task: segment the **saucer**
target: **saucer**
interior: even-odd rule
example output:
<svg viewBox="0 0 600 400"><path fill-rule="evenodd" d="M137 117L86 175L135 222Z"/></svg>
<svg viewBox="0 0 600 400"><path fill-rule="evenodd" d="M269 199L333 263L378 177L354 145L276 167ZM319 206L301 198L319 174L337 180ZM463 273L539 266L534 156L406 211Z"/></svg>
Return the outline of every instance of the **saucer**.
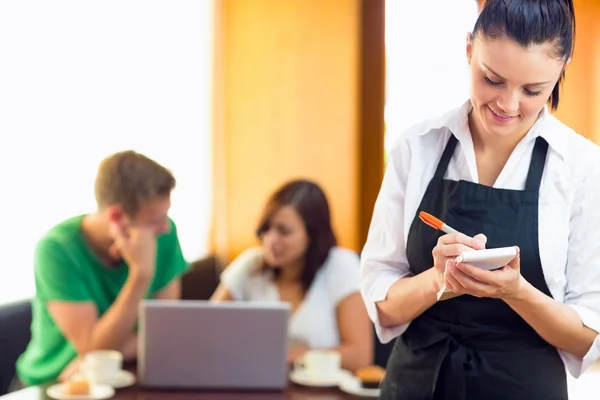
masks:
<svg viewBox="0 0 600 400"><path fill-rule="evenodd" d="M345 380L350 376L350 372L344 370L340 370L336 373L331 375L321 376L307 373L307 372L301 369L295 369L290 372L289 377L290 381L299 385L305 386L320 387L334 387L339 385L341 381Z"/></svg>
<svg viewBox="0 0 600 400"><path fill-rule="evenodd" d="M101 383L104 385L108 385L116 389L123 388L131 386L136 383L136 378L134 374L130 372L125 370L121 370L113 380ZM85 379L85 375L80 373L76 376Z"/></svg>
<svg viewBox="0 0 600 400"><path fill-rule="evenodd" d="M98 400L109 399L113 397L115 393L114 389L108 385L90 385L90 395L70 395L65 393L64 388L64 384L60 383L51 386L47 388L46 393L49 397L59 400Z"/></svg>
<svg viewBox="0 0 600 400"><path fill-rule="evenodd" d="M380 389L371 389L363 388L359 380L352 375L348 375L342 379L339 383L339 389L347 393L358 396L365 397L373 397L377 398L380 394Z"/></svg>
<svg viewBox="0 0 600 400"><path fill-rule="evenodd" d="M116 389L121 388L132 386L136 382L136 378L134 374L129 371L121 370L115 378L115 379L105 383Z"/></svg>

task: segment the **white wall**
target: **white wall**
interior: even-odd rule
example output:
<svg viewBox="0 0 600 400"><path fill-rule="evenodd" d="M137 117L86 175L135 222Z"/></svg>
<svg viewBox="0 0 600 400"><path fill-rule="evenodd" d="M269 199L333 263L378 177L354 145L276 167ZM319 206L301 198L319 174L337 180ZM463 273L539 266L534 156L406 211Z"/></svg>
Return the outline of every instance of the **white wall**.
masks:
<svg viewBox="0 0 600 400"><path fill-rule="evenodd" d="M184 255L190 260L206 254L211 200L211 88L213 0L106 0L102 1L58 0L51 1L3 0L0 4L0 204L2 227L0 231L0 303L33 295L32 255L35 244L41 235L54 224L73 215L94 210L93 183L98 163L110 153L126 149L135 149L162 163L174 172L179 184L173 194L171 215L178 225Z"/></svg>
<svg viewBox="0 0 600 400"><path fill-rule="evenodd" d="M434 117L462 104L469 97L468 68L466 56L466 43L467 33L471 31L477 16L477 4L475 0L428 0L420 1L386 0L386 61L387 65L385 118L387 127L386 138L386 151L399 133L414 124L428 118Z"/></svg>

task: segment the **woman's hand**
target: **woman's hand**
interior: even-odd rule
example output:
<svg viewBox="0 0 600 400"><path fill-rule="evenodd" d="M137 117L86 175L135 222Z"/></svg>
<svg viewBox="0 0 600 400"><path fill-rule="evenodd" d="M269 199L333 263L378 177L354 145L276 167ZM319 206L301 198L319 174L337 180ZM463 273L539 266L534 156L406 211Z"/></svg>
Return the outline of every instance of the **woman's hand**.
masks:
<svg viewBox="0 0 600 400"><path fill-rule="evenodd" d="M523 279L520 272L520 252L517 246L517 255L507 265L500 269L493 271L489 271L481 269L466 263L456 264L455 260L449 260L444 277L446 286L454 292L458 294L468 294L479 298L486 297L504 299L514 298L518 295L522 286Z"/></svg>
<svg viewBox="0 0 600 400"><path fill-rule="evenodd" d="M432 252L434 260L434 267L437 272L439 285L438 291L441 287L443 282L447 264L451 261L453 261L464 251L485 249L485 245L487 241L486 235L478 234L472 238L461 233L452 233L441 236L438 241Z"/></svg>
<svg viewBox="0 0 600 400"><path fill-rule="evenodd" d="M307 348L293 347L291 347L288 352L288 356L287 359L288 363L292 366L294 366L297 361L301 360L301 358L308 350Z"/></svg>

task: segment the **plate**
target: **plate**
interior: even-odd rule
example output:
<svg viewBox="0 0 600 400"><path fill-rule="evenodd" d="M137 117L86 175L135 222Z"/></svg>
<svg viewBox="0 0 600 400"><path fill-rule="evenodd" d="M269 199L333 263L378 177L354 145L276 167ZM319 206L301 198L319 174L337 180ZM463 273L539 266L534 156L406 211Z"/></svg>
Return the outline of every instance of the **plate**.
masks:
<svg viewBox="0 0 600 400"><path fill-rule="evenodd" d="M347 393L358 396L367 397L373 397L377 398L380 394L380 389L371 389L363 388L360 382L355 376L349 375L342 379L339 384L339 389Z"/></svg>
<svg viewBox="0 0 600 400"><path fill-rule="evenodd" d="M134 374L126 370L121 370L115 378L115 379L111 381L103 382L101 383L104 384L109 385L116 389L123 388L131 386L136 383L136 378ZM74 377L85 379L85 375L81 374L78 374Z"/></svg>
<svg viewBox="0 0 600 400"><path fill-rule="evenodd" d="M109 399L114 396L115 392L111 386L107 385L90 385L90 395L70 395L65 393L65 389L64 384L60 383L51 386L47 388L46 393L49 397L59 400L98 400Z"/></svg>
<svg viewBox="0 0 600 400"><path fill-rule="evenodd" d="M136 381L136 377L131 371L121 370L114 381L110 382L105 382L109 385L116 389L121 388L132 386Z"/></svg>
<svg viewBox="0 0 600 400"><path fill-rule="evenodd" d="M303 386L320 387L335 387L339 385L342 380L346 379L351 376L350 372L345 370L340 370L337 374L325 376L320 376L306 373L303 369L294 369L289 373L289 378L292 382Z"/></svg>

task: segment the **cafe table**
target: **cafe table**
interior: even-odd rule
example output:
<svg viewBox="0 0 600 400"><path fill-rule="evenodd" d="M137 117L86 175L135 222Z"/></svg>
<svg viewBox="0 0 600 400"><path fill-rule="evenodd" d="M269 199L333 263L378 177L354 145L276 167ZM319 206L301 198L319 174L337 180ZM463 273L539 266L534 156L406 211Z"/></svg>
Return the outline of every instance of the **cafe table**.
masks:
<svg viewBox="0 0 600 400"><path fill-rule="evenodd" d="M345 393L336 388L318 388L306 387L290 383L285 390L264 392L257 391L245 392L223 391L185 391L149 390L135 385L129 388L117 389L115 395L112 399L117 400L234 400L351 400L361 399L359 397ZM569 400L600 400L600 364L597 364L577 380L568 376L569 388ZM0 400L51 400L46 394L47 386L42 385L28 388L0 397Z"/></svg>
<svg viewBox="0 0 600 400"><path fill-rule="evenodd" d="M188 390L184 391L150 390L135 386L129 388L117 389L113 398L111 399L118 400L233 400L237 399L244 400L351 400L360 399L360 397L345 393L336 388L313 388L300 386L291 383L284 391L270 391L266 392L256 391L243 392L227 391L194 391ZM52 400L46 394L46 389L49 385L41 385L28 388L0 397L1 400Z"/></svg>
<svg viewBox="0 0 600 400"><path fill-rule="evenodd" d="M320 388L303 386L290 382L284 390L270 391L229 391L221 390L215 391L203 389L199 390L164 390L144 388L136 384L128 388L115 389L115 395L110 399L115 400L232 400L238 399L243 400L347 400L366 399L342 391L336 387ZM52 384L46 384L27 388L0 397L0 400L53 400L46 393L46 389ZM125 365L125 369L135 374L136 370L135 364Z"/></svg>

